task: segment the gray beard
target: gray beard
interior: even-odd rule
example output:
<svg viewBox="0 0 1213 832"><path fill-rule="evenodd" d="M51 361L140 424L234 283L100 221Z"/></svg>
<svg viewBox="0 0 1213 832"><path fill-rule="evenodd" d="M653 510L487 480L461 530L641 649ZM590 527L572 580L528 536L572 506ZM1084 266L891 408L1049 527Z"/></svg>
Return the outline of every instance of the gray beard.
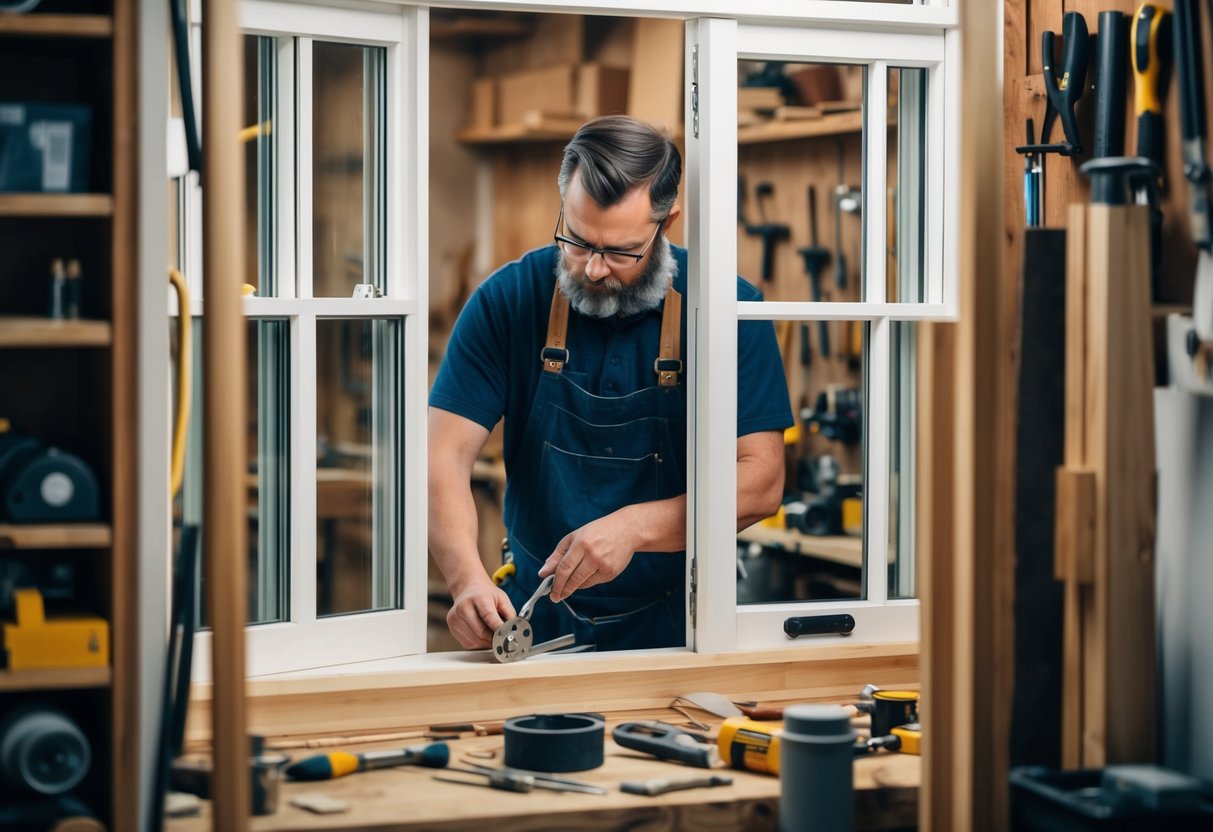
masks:
<svg viewBox="0 0 1213 832"><path fill-rule="evenodd" d="M667 239L662 235L654 244L652 253L640 277L632 285L626 285L613 276L608 276L594 288L589 287L590 282L583 271L574 273L567 267L563 253L559 253L556 268L558 285L576 311L584 315L597 318L624 317L658 308L673 282L676 264Z"/></svg>

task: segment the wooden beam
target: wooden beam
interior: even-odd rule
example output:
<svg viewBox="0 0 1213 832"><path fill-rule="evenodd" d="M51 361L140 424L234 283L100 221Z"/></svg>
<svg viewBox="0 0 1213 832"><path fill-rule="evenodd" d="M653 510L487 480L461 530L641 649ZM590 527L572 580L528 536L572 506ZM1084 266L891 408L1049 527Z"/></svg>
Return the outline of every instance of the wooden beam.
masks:
<svg viewBox="0 0 1213 832"><path fill-rule="evenodd" d="M138 297L135 266L138 252L137 195L137 33L138 5L134 0L115 0L113 23L113 60L112 235L110 265L110 288L112 308L111 387L112 402L110 495L112 516L111 581L111 629L113 684L111 703L113 724L112 768L113 824L114 829L136 828L140 814L140 714L147 703L141 701L139 669L138 562L138 409Z"/></svg>
<svg viewBox="0 0 1213 832"><path fill-rule="evenodd" d="M203 291L206 303L203 367L204 548L212 638L212 673L214 681L212 797L214 829L235 832L246 830L250 803L250 788L245 706L246 537L245 472L246 325L242 313L240 283L244 268L243 210L244 200L243 148L239 140L243 82L243 51L235 0L204 0L203 11L203 177Z"/></svg>
<svg viewBox="0 0 1213 832"><path fill-rule="evenodd" d="M920 826L925 829L1006 829L1007 789L1013 658L1013 516L1013 383L1006 292L998 265L986 255L1003 245L1003 92L998 83L998 14L994 3L974 1L960 6L962 57L960 195L959 324L932 326L919 366L930 363L923 396L925 416L920 493L923 497L918 542L922 566L922 634L924 757Z"/></svg>

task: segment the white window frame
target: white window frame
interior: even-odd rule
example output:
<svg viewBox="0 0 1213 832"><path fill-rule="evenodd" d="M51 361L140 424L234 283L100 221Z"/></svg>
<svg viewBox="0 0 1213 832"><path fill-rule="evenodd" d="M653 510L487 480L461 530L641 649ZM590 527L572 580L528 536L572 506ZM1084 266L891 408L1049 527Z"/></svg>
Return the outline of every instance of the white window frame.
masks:
<svg viewBox="0 0 1213 832"><path fill-rule="evenodd" d="M688 623L688 646L699 653L719 653L789 644L772 636L767 618L786 616L784 611L737 609L735 573L736 331L739 320L870 320L870 350L887 356L892 323L901 320L952 320L956 318L958 155L934 141L927 146L927 166L942 176L928 184L926 299L920 304L884 303L884 258L871 256L884 237L873 223L866 226L865 294L863 303L737 303L736 298L736 59L747 54L751 37L777 41L796 29L789 55L876 66L930 66L930 133L954 144L959 134L959 22L954 0L927 0L911 5L831 0L679 0L570 2L566 0L441 0L410 6L395 0L330 0L325 3L240 0L241 25L246 33L381 45L388 49L388 172L387 298L368 300L284 296L245 300L248 318L288 318L291 324L292 561L311 567L315 561L314 494L315 320L327 316L396 316L404 318L404 463L402 467L405 609L316 619L314 581L292 585L290 622L249 626L248 672L250 676L424 653L426 636L427 507L426 404L428 388L428 155L429 7L675 18L687 20L687 181L689 348L711 372L690 380L691 436L688 458L688 592L697 592L698 621ZM309 148L300 141L298 159L279 153L279 273L297 267L310 283ZM882 569L880 589L862 602L815 603L810 612L858 611L857 640L903 642L918 638L918 601L887 601ZM886 482L867 486L868 537L877 541L887 528L887 436L869 438L884 447ZM708 94L700 99L700 138L691 137L690 55L697 42L700 80ZM197 635L194 681L209 680L210 633ZM869 405L868 425L888 424L887 357L882 392ZM868 167L868 188L885 177L882 131L879 156L870 142L864 154L882 164ZM869 547L868 575L875 573L882 546ZM802 36L823 44L806 52ZM199 262L188 271L199 284ZM279 94L280 108L296 100ZM297 216L302 235L291 239ZM196 262L201 246L187 246ZM280 112L278 130L291 123Z"/></svg>
<svg viewBox="0 0 1213 832"><path fill-rule="evenodd" d="M243 0L239 8L242 34L275 38L278 48L278 110L276 118L277 297L246 297L243 310L247 320L287 320L290 333L290 575L288 620L247 627L247 667L250 677L424 652L426 629L426 560L406 553L426 552L426 469L425 422L428 350L426 311L428 307L428 10L380 3L331 7L273 0ZM396 554L404 573L402 608L318 617L316 610L316 492L317 323L323 319L398 319L403 355L402 401L404 426L395 501L401 506L403 551ZM311 53L316 40L385 48L387 167L384 297L368 299L312 297L312 169L310 132L295 126L311 124ZM194 219L186 229L193 314L203 315L200 225L202 194L194 175L185 210ZM204 630L196 633L193 679L202 683L210 680L211 632ZM200 36L200 4L194 4L191 36L197 46Z"/></svg>
<svg viewBox="0 0 1213 832"><path fill-rule="evenodd" d="M688 640L698 652L718 653L788 646L782 622L792 615L850 613L856 620L852 640L879 643L919 639L919 600L887 598L891 411L891 334L895 321L954 321L958 310L955 215L959 152L955 103L958 99L956 37L946 26L929 32L887 22L882 25L834 20L829 27L701 18L687 23L685 74L696 89L686 106L690 337L697 359L689 393L695 412L688 481L688 585L692 587L696 619L688 623ZM865 201L863 286L859 303L736 301L737 122L736 76L738 59L862 65L867 69L867 101L885 101L888 68L926 68L927 80L923 303L887 302L884 246L887 204L882 198ZM864 538L865 562L863 599L737 606L735 567L736 467L735 458L737 325L742 320L857 320L871 323L866 353L867 394L865 407ZM869 105L864 112L864 193L884 194L886 181L887 108Z"/></svg>

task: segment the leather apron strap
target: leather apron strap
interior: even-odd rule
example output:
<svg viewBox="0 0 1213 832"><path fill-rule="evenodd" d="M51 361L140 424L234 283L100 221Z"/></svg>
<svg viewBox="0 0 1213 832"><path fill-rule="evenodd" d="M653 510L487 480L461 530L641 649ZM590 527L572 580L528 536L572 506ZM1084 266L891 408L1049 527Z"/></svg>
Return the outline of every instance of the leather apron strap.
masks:
<svg viewBox="0 0 1213 832"><path fill-rule="evenodd" d="M671 286L665 296L660 337L659 355L653 364L661 387L677 386L683 367L680 357L681 294ZM569 359L569 351L567 347L567 330L570 304L557 283L553 293L545 345L541 353L541 363L545 372L560 374Z"/></svg>
<svg viewBox="0 0 1213 832"><path fill-rule="evenodd" d="M659 355L654 364L654 369L658 376L658 382L661 387L677 386L683 367L680 357L681 339L680 335L681 313L681 295L671 286L666 293L660 338L660 348Z"/></svg>

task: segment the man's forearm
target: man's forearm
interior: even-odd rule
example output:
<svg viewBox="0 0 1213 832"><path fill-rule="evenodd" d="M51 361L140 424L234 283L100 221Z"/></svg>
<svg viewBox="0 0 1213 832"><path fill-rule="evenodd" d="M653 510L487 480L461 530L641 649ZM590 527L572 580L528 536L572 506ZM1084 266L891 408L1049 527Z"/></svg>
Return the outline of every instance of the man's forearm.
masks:
<svg viewBox="0 0 1213 832"><path fill-rule="evenodd" d="M483 576L485 571L478 552L478 520L470 485L451 478L443 482L435 482L436 477L429 482L429 548L453 595L457 595L471 581Z"/></svg>

